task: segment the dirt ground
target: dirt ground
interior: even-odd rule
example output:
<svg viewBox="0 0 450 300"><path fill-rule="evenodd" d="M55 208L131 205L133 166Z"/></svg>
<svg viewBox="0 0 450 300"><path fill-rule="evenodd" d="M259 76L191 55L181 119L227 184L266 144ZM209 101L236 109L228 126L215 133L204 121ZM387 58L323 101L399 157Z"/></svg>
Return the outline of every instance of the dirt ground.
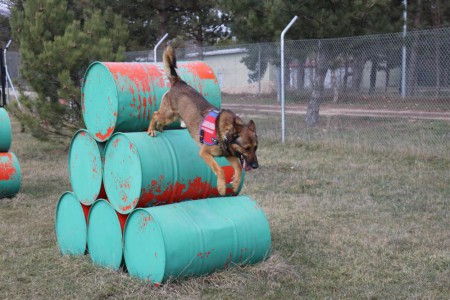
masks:
<svg viewBox="0 0 450 300"><path fill-rule="evenodd" d="M390 117L403 118L418 119L441 120L450 120L450 112L445 112L429 111L413 109L402 109L398 110L390 109L376 109L353 107L355 108L343 107L339 107L336 105L323 105L320 109L320 114L326 116L335 116L339 115L344 116L367 117ZM232 103L223 103L223 108L244 112L263 113L281 113L281 104L254 104ZM285 110L286 114L298 115L302 115L306 114L307 105L294 105L290 104L285 106Z"/></svg>

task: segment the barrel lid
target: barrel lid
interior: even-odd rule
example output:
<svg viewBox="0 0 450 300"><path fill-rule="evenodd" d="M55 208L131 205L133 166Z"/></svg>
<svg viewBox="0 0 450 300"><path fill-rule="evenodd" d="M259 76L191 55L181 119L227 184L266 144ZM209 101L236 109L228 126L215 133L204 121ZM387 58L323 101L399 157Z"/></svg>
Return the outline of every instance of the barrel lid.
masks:
<svg viewBox="0 0 450 300"><path fill-rule="evenodd" d="M88 68L85 74L82 90L82 112L84 121L88 130L97 141L104 142L112 135L116 126L118 111L118 92L114 78L107 66L101 62L93 62Z"/></svg>
<svg viewBox="0 0 450 300"><path fill-rule="evenodd" d="M99 199L93 204L89 213L89 224L87 234L87 242L91 259L95 264L115 270L118 270L122 264L123 258L122 229L117 213L105 199Z"/></svg>
<svg viewBox="0 0 450 300"><path fill-rule="evenodd" d="M104 184L107 195L112 207L118 212L124 214L130 213L136 206L140 200L142 183L142 169L140 156L137 148L132 140L126 135L122 133L115 133L108 142L105 148Z"/></svg>
<svg viewBox="0 0 450 300"><path fill-rule="evenodd" d="M75 133L70 146L68 162L69 175L72 188L80 202L86 205L91 205L98 198L102 188L103 168L102 155L104 144L98 143L87 130L81 129Z"/></svg>
<svg viewBox="0 0 450 300"><path fill-rule="evenodd" d="M151 213L144 209L135 209L129 216L125 226L124 235L124 257L128 272L133 276L146 280L150 280L154 283L159 284L164 280L166 265L166 252L164 238L157 220L152 217ZM158 209L158 207L154 207L151 209Z"/></svg>
<svg viewBox="0 0 450 300"><path fill-rule="evenodd" d="M73 192L66 192L61 195L56 208L55 223L56 238L61 253L64 255L82 255L86 253L86 249L87 227L85 214L81 203L80 203Z"/></svg>

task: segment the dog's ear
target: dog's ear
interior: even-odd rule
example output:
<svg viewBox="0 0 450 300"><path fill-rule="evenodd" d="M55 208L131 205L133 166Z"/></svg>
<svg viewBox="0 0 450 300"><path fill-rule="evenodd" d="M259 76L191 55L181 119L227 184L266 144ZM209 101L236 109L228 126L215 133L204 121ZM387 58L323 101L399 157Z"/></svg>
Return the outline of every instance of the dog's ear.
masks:
<svg viewBox="0 0 450 300"><path fill-rule="evenodd" d="M233 127L236 135L237 135L242 131L243 125L243 124L237 122L237 118L234 118L233 121Z"/></svg>
<svg viewBox="0 0 450 300"><path fill-rule="evenodd" d="M250 120L248 124L248 127L250 131L255 132L256 132L256 126L253 120Z"/></svg>

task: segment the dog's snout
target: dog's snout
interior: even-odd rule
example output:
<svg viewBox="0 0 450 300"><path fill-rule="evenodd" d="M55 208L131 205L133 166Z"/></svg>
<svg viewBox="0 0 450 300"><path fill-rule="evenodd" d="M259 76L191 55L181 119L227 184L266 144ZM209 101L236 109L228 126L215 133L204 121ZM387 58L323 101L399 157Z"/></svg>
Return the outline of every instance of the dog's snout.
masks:
<svg viewBox="0 0 450 300"><path fill-rule="evenodd" d="M259 166L258 162L255 162L251 164L251 166L253 169L257 169Z"/></svg>

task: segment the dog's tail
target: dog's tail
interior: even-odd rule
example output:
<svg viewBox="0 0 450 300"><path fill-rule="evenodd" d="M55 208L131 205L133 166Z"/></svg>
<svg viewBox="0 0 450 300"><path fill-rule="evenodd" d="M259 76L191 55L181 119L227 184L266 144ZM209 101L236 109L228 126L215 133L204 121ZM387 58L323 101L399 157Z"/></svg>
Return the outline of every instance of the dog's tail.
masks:
<svg viewBox="0 0 450 300"><path fill-rule="evenodd" d="M165 50L163 54L163 60L165 71L167 76L174 78L178 77L176 70L177 67L176 62L175 50L169 44Z"/></svg>

